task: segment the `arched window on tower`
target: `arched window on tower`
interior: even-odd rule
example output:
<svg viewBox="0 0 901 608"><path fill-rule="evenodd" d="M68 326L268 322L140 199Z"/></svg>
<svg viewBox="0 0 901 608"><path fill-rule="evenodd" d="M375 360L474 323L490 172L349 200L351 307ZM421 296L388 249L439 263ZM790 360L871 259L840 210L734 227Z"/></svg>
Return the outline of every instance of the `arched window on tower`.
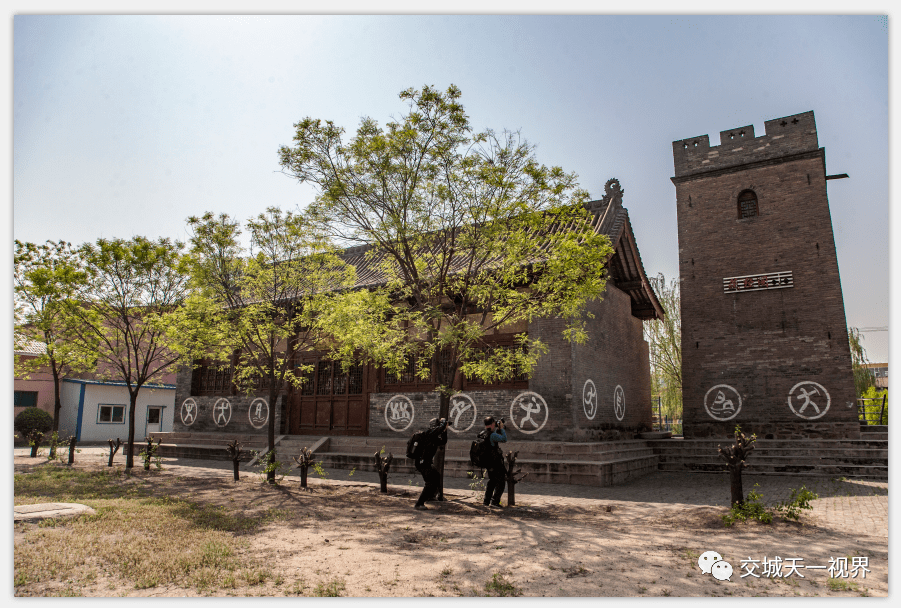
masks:
<svg viewBox="0 0 901 608"><path fill-rule="evenodd" d="M754 217L759 215L758 202L756 194L751 190L745 190L740 193L737 200L738 202L738 219L744 219Z"/></svg>

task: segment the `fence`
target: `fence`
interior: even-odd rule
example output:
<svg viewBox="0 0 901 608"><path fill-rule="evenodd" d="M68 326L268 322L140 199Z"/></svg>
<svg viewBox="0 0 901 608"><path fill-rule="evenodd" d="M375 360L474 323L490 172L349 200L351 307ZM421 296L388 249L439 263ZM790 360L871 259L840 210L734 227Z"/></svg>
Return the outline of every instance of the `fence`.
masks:
<svg viewBox="0 0 901 608"><path fill-rule="evenodd" d="M665 415L662 412L662 401L660 396L652 397L652 426L655 431L671 432L675 435L682 435L682 419Z"/></svg>
<svg viewBox="0 0 901 608"><path fill-rule="evenodd" d="M887 393L880 398L858 398L858 414L861 425L887 425L888 414L887 403Z"/></svg>

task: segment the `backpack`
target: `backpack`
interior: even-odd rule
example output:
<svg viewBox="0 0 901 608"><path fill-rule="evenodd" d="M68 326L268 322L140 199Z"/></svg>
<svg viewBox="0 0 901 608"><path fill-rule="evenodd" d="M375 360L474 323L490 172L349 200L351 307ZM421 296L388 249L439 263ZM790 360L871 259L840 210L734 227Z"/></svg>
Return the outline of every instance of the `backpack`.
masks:
<svg viewBox="0 0 901 608"><path fill-rule="evenodd" d="M472 442L470 450L470 462L475 466L482 468L489 468L492 463L492 448L488 432L484 430L478 434L476 439Z"/></svg>
<svg viewBox="0 0 901 608"><path fill-rule="evenodd" d="M406 457L415 460L419 460L422 456L425 448L426 430L424 429L420 429L411 436L407 443L406 453Z"/></svg>

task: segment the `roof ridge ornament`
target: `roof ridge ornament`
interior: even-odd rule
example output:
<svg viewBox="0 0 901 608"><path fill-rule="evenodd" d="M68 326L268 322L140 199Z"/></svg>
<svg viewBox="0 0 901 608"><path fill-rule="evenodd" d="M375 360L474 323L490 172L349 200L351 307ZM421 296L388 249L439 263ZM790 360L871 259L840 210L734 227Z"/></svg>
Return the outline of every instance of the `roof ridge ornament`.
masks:
<svg viewBox="0 0 901 608"><path fill-rule="evenodd" d="M619 180L616 178L610 178L605 185L605 194L602 200L604 206L614 203L618 207L622 207L622 200L624 191L621 187Z"/></svg>

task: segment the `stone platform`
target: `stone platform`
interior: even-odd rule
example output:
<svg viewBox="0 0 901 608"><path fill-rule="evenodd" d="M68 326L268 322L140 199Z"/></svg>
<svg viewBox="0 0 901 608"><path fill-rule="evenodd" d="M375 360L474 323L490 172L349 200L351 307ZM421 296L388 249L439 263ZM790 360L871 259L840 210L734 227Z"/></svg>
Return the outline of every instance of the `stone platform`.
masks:
<svg viewBox="0 0 901 608"><path fill-rule="evenodd" d="M517 464L532 482L604 487L621 484L653 472L726 473L725 463L719 458L717 448L732 443L724 439L696 439L668 438L576 443L567 442L515 441L503 446L505 450L518 451ZM750 474L883 480L888 478L888 440L880 438L880 431L874 431L861 440L758 440L748 460L746 472ZM390 471L402 474L416 474L412 461L404 457L407 438L286 436L277 437L277 452L280 461L293 465L292 459L305 447L313 449L316 460L325 467L344 470L375 471L374 454L382 450L394 456ZM265 435L245 436L218 434L156 433L161 440L161 456L169 457L229 460L224 444L235 438L245 444L242 461L248 463L252 457L251 450L265 450ZM449 477L467 478L474 468L469 461L470 439L450 438L445 451L445 474Z"/></svg>
<svg viewBox="0 0 901 608"><path fill-rule="evenodd" d="M84 513L91 514L95 513L94 509L82 504L74 503L42 503L38 504L14 506L14 521L32 521L53 518L74 516Z"/></svg>

